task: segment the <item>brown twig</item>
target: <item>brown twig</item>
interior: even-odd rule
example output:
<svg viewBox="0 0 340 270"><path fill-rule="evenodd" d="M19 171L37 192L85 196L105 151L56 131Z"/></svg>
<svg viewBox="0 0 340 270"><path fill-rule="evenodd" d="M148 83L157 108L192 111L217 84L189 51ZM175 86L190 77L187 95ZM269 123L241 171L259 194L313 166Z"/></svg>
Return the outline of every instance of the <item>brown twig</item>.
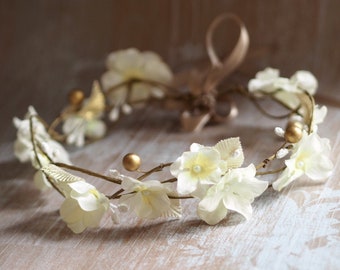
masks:
<svg viewBox="0 0 340 270"><path fill-rule="evenodd" d="M103 179L116 184L121 184L122 181L119 179L113 178L108 176L102 175L92 171L82 168L71 165L65 164L66 163L55 162L54 165L68 169L76 171L78 171L85 174Z"/></svg>

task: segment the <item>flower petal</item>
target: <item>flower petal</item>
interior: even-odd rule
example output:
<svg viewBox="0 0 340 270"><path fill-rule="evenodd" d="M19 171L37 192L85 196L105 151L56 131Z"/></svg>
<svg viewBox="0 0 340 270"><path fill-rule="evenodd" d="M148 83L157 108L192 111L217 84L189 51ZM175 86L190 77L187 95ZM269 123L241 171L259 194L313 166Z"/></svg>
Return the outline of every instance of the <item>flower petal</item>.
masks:
<svg viewBox="0 0 340 270"><path fill-rule="evenodd" d="M244 199L241 197L233 194L233 195L228 196L223 198L223 203L226 208L237 212L241 214L248 220L249 220L252 214L252 209L251 205L249 201Z"/></svg>
<svg viewBox="0 0 340 270"><path fill-rule="evenodd" d="M331 175L333 168L333 164L329 158L325 155L317 155L317 157L311 158L309 162L306 165L305 170L306 175L313 180L321 180L327 178Z"/></svg>
<svg viewBox="0 0 340 270"><path fill-rule="evenodd" d="M111 70L106 71L101 77L101 82L104 90L106 91L115 86L123 82L124 80L123 76L119 73L115 71Z"/></svg>
<svg viewBox="0 0 340 270"><path fill-rule="evenodd" d="M216 185L214 186L213 186L208 190L207 194L199 204L199 206L200 208L210 212L215 211L219 204L222 199L223 194L220 192L219 191Z"/></svg>
<svg viewBox="0 0 340 270"><path fill-rule="evenodd" d="M93 194L89 193L89 194L84 195L76 198L81 209L88 212L96 210L100 208L97 199ZM73 197L71 192L71 197L75 198L74 195Z"/></svg>
<svg viewBox="0 0 340 270"><path fill-rule="evenodd" d="M292 76L290 80L294 83L295 83L302 89L308 92L309 94L314 95L318 87L318 82L314 75L311 72L303 70L299 70L301 71L298 71Z"/></svg>
<svg viewBox="0 0 340 270"><path fill-rule="evenodd" d="M68 228L70 228L74 233L78 234L82 232L86 229L86 227L82 221L83 220L78 220L77 222L73 223L67 223Z"/></svg>
<svg viewBox="0 0 340 270"><path fill-rule="evenodd" d="M280 175L278 179L274 182L272 184L273 189L279 191L280 191L285 187L298 178L303 175L303 171L294 169L292 170L288 168L286 168ZM287 162L289 160L286 160L286 164Z"/></svg>
<svg viewBox="0 0 340 270"><path fill-rule="evenodd" d="M83 223L86 227L90 228L94 228L99 226L100 224L100 222L105 212L105 208L101 207L103 208L99 208L94 211L87 212L87 214L83 216Z"/></svg>
<svg viewBox="0 0 340 270"><path fill-rule="evenodd" d="M210 225L214 225L220 222L220 221L226 217L228 211L223 204L222 200L221 202L220 200L219 203L215 209L213 210L215 211L208 211L205 207L205 206L201 204L202 202L202 200L198 207L197 212L198 216L208 224Z"/></svg>
<svg viewBox="0 0 340 270"><path fill-rule="evenodd" d="M91 189L95 189L96 188L92 185L83 181L77 181L69 184L69 185L72 189L74 191L79 194L79 195L88 193Z"/></svg>
<svg viewBox="0 0 340 270"><path fill-rule="evenodd" d="M93 139L99 139L103 137L105 135L106 131L106 126L104 122L103 121L94 119L87 122L85 132L85 134L88 138Z"/></svg>
<svg viewBox="0 0 340 270"><path fill-rule="evenodd" d="M192 179L190 174L191 174L190 172L186 171L184 172L183 172L178 175L177 188L177 192L182 195L190 194L192 192L196 190L198 181L196 179Z"/></svg>
<svg viewBox="0 0 340 270"><path fill-rule="evenodd" d="M34 183L37 188L42 191L44 191L52 188L52 186L48 180L43 172L39 170L34 175Z"/></svg>
<svg viewBox="0 0 340 270"><path fill-rule="evenodd" d="M67 223L74 223L78 221L78 220L82 220L82 215L83 217L82 211L79 211L80 209L76 199L74 199L69 197L65 199L60 208L60 215L63 220Z"/></svg>

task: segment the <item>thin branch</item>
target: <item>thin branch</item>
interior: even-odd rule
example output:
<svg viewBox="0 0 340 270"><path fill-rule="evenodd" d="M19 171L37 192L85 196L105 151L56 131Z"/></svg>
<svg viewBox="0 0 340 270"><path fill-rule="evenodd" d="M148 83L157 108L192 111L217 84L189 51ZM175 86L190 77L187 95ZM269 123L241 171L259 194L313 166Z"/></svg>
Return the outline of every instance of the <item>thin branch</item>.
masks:
<svg viewBox="0 0 340 270"><path fill-rule="evenodd" d="M63 163L55 162L54 165L72 170L77 171L78 171L85 174L103 179L113 183L118 184L120 185L122 181L119 179L114 178L99 174L95 172L82 168L71 165L70 165Z"/></svg>
<svg viewBox="0 0 340 270"><path fill-rule="evenodd" d="M31 115L29 120L30 122L30 128L31 140L34 153L36 161L38 162L40 168L42 168L42 165L37 152L36 145L34 137L33 122L33 118L36 117L39 122L41 118L34 115ZM53 187L56 190L64 197L64 195L61 191L50 178L50 177L43 172L43 173L48 181ZM51 161L51 159L48 154L44 151L43 150L41 145L38 145L40 151ZM44 124L44 122L41 123Z"/></svg>
<svg viewBox="0 0 340 270"><path fill-rule="evenodd" d="M169 199L191 199L195 197L190 196L169 196L168 195Z"/></svg>
<svg viewBox="0 0 340 270"><path fill-rule="evenodd" d="M124 190L125 189L121 189L119 190L113 194L109 196L106 197L109 199L113 199L120 198L121 194Z"/></svg>
<svg viewBox="0 0 340 270"><path fill-rule="evenodd" d="M161 164L158 166L146 172L141 176L137 178L137 179L141 181L142 180L144 179L153 173L158 172L163 170L163 168L167 167L172 165L172 162L168 163Z"/></svg>
<svg viewBox="0 0 340 270"><path fill-rule="evenodd" d="M276 159L276 155L279 150L284 148L287 143L286 140L275 152L275 154L274 154L269 157L265 159L259 164L256 166L256 170L260 169L261 168L265 168L269 162L273 160L275 157ZM289 148L287 147L286 147L287 149Z"/></svg>
<svg viewBox="0 0 340 270"><path fill-rule="evenodd" d="M31 115L29 119L30 129L31 140L32 144L33 150L35 157L36 160L39 165L40 168L42 168L42 165L37 152L34 136L33 125L33 118L36 116L32 115Z"/></svg>
<svg viewBox="0 0 340 270"><path fill-rule="evenodd" d="M247 97L255 106L261 113L270 118L277 119L283 119L288 118L293 112L299 115L301 114L297 111L300 109L300 105L295 109L290 108L290 107L283 103L274 96L276 92L270 93L261 92L263 95L270 96L272 100L279 104L291 112L288 113L283 115L271 115L273 114L267 112L259 103L256 98L252 95L243 87L239 87L233 90Z"/></svg>
<svg viewBox="0 0 340 270"><path fill-rule="evenodd" d="M143 79L133 78L126 81L124 81L118 84L113 86L103 93L107 96L111 94L111 92L115 91L124 86L127 86L131 89L132 86L137 83L144 83L148 84L152 86L156 86L161 87L167 91L167 94L172 93L178 92L180 91L176 88L170 85L160 82L148 79Z"/></svg>
<svg viewBox="0 0 340 270"><path fill-rule="evenodd" d="M269 171L263 172L256 172L256 176L261 175L275 174L280 172L284 170L286 167L286 166L283 167L276 170Z"/></svg>
<svg viewBox="0 0 340 270"><path fill-rule="evenodd" d="M177 181L177 178L171 178L166 180L165 180L160 183L172 183Z"/></svg>

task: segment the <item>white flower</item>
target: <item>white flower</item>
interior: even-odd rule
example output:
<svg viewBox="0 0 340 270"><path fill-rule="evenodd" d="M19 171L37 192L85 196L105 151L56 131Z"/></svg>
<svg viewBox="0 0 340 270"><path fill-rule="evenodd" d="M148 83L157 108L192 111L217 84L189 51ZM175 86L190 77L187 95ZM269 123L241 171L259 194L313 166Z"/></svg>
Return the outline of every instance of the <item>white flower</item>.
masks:
<svg viewBox="0 0 340 270"><path fill-rule="evenodd" d="M103 216L110 208L109 201L107 197L103 194L98 191L95 187L83 181L76 181L78 182L69 183L68 185L71 190L65 199L61 206L60 211L61 218L66 222L68 227L75 233L79 233L83 232L87 228L93 228L98 227Z"/></svg>
<svg viewBox="0 0 340 270"><path fill-rule="evenodd" d="M279 78L279 70L268 67L262 71L257 72L255 76L255 79L251 79L248 84L248 88L250 92L255 92L260 90L266 92L271 92L275 91L274 84Z"/></svg>
<svg viewBox="0 0 340 270"><path fill-rule="evenodd" d="M109 200L106 196L98 191L93 185L89 184L82 178L71 174L53 164L48 164L41 169L48 181L52 183L54 187L58 189L63 195L65 199L61 206L60 211L61 218L66 222L68 227L75 233L80 233L87 228L91 228L98 227L103 216L106 212L110 211L112 220L116 222L118 221L117 213L114 213L115 209L113 205L110 205Z"/></svg>
<svg viewBox="0 0 340 270"><path fill-rule="evenodd" d="M20 162L26 162L31 160L33 149L31 136L30 125L30 118L33 116L38 116L35 110L31 105L28 109L28 112L23 120L16 117L13 118L13 123L17 130L17 138L14 144L14 155L18 158ZM34 133L36 140L45 141L51 139L45 128L43 124L34 117L32 119Z"/></svg>
<svg viewBox="0 0 340 270"><path fill-rule="evenodd" d="M170 171L172 175L178 178L177 183L177 190L179 194L188 194L192 193L201 188L201 185L204 185L216 183L219 179L222 173L222 172L219 166L220 165L221 157L219 152L211 147L204 147L194 143L190 148L191 152L185 152L170 166Z"/></svg>
<svg viewBox="0 0 340 270"><path fill-rule="evenodd" d="M251 204L254 200L254 198L260 196L267 188L269 184L265 181L260 181L255 178L256 171L255 166L252 164L245 168L232 169L227 172L218 183L209 188L206 195L198 205L198 216L210 225L215 225L227 216L228 209L235 211L243 215L247 219L251 218L252 212Z"/></svg>
<svg viewBox="0 0 340 270"><path fill-rule="evenodd" d="M181 217L181 210L180 205L178 199L170 199L169 196L176 196L176 193L172 190L170 182L163 184L160 182L155 180L141 181L123 175L119 175L114 171L116 177L122 179L122 188L128 193L123 195L122 195L119 201L120 206L125 205L136 213L136 215L142 218L152 219L160 217Z"/></svg>
<svg viewBox="0 0 340 270"><path fill-rule="evenodd" d="M238 168L243 162L244 158L242 149L239 138L228 138L230 139L222 140L213 147L208 147L193 143L190 148L190 151L184 153L171 165L170 170L172 175L178 178L177 185L177 190L179 194L191 194L200 198L202 193L203 194L210 185L218 182L222 174L231 168Z"/></svg>
<svg viewBox="0 0 340 270"><path fill-rule="evenodd" d="M322 123L327 114L327 107L325 106L320 107L319 105L315 105L314 108L313 112L313 116L311 126L313 132L317 132L318 128L318 126L317 125Z"/></svg>
<svg viewBox="0 0 340 270"><path fill-rule="evenodd" d="M309 71L299 70L301 71L297 71L290 79L291 82L296 85L301 89L302 89L306 91L311 95L314 95L318 87L318 82L314 75L310 72Z"/></svg>
<svg viewBox="0 0 340 270"><path fill-rule="evenodd" d="M248 88L250 92L257 93L263 93L272 94L278 101L292 109L298 108L300 102L295 93L301 93L301 91L307 91L310 95L314 95L317 89L318 85L317 79L315 78L313 74L308 71L301 70L296 72L290 79L279 76L279 70L270 68L266 68L256 74L255 79L251 79L248 84Z"/></svg>
<svg viewBox="0 0 340 270"><path fill-rule="evenodd" d="M318 86L317 80L313 74L308 71L301 70L296 72L290 79L278 76L280 75L279 70L268 67L262 71L259 71L255 76L255 78L250 80L248 84L248 88L250 92L262 91L266 93L271 93L275 91L280 89L289 92L295 92L299 91L298 89L307 91L310 95L314 95Z"/></svg>
<svg viewBox="0 0 340 270"><path fill-rule="evenodd" d="M34 108L30 106L24 120L21 120L15 117L12 121L17 129L17 138L14 144L14 153L21 163L31 161L32 165L35 169L40 169L40 166L44 167L52 162L50 161L71 164L68 153L61 144L52 139L41 122L37 118L37 114ZM43 191L52 187L42 172L39 171L35 173L33 180L35 185L39 190ZM33 130L37 156L35 154L32 141L31 134L30 121L32 121Z"/></svg>
<svg viewBox="0 0 340 270"><path fill-rule="evenodd" d="M146 80L150 80L162 83L169 83L172 79L172 73L168 66L166 65L158 55L152 52L139 52L137 49L131 48L130 49L117 51L110 54L107 59L107 65L108 71L102 75L101 81L104 89L106 91L119 84L133 79ZM126 108L126 103L134 103L144 101L152 96L158 98L162 98L164 95L163 89L159 87L141 82L133 84L130 94L128 91L128 86L125 85L116 89L110 93L109 100L113 108L112 112L109 115L111 120L114 121L118 119L120 107ZM128 114L131 110L130 106L128 109L124 109L123 112Z"/></svg>
<svg viewBox="0 0 340 270"><path fill-rule="evenodd" d="M46 164L50 163L49 157L54 162L60 162L64 163L71 164L68 153L61 144L52 139L46 130L43 124L35 117L32 120L34 136L38 158L43 167ZM35 156L33 149L30 127L30 116L38 116L33 107L29 107L29 111L25 118L26 119L21 120L17 118L13 118L13 122L17 130L17 138L14 144L14 155L18 158L20 162L24 162L31 161L33 166L38 170L40 165L39 165ZM47 158L45 154L47 154L49 158Z"/></svg>
<svg viewBox="0 0 340 270"><path fill-rule="evenodd" d="M88 120L82 117L76 115L72 115L65 120L63 126L63 133L67 135L67 143L76 145L78 147L82 147L85 142L85 137L92 139L97 139L101 138L105 135L106 131L106 126L104 122L100 120L94 119Z"/></svg>
<svg viewBox="0 0 340 270"><path fill-rule="evenodd" d="M290 159L286 160L285 163L287 167L281 174L277 180L273 184L273 188L279 191L301 176L305 174L312 180L321 180L329 177L331 173L333 168L333 164L329 158L330 152L330 145L329 140L324 138L320 138L316 132L314 132L308 135L305 131L302 139L294 145Z"/></svg>

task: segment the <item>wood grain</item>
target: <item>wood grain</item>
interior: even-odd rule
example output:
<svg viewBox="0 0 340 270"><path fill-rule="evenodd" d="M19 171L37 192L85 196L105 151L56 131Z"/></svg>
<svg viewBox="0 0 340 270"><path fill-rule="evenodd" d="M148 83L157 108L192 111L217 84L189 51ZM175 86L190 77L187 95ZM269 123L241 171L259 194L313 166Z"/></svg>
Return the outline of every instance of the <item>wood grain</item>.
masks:
<svg viewBox="0 0 340 270"><path fill-rule="evenodd" d="M340 269L340 157L340 133L339 86L340 54L335 44L339 44L338 1L221 1L145 1L141 4L134 1L0 1L0 46L1 80L0 118L3 126L0 137L0 269L206 269L336 269ZM236 12L247 23L251 37L251 48L246 61L234 79L245 83L258 70L268 65L278 67L288 76L299 68L311 69L318 76L321 86L319 92L323 102L331 101L326 121L320 128L321 136L330 138L332 145L332 159L335 165L334 173L325 183L314 183L302 178L280 194L270 189L254 203L254 215L248 223L238 214L232 213L217 226L208 226L196 216L197 200L183 201L183 219L144 221L127 214L122 216L121 225L112 225L108 217L104 220L101 229L89 230L79 235L73 234L60 219L58 211L63 198L56 192L39 193L32 184L33 168L15 160L12 151L15 131L11 124L13 115L22 117L29 104L33 104L44 118L51 120L63 107L66 94L70 88L81 87L89 92L92 81L103 73L105 56L112 50L133 46L157 51L177 70L188 67L188 62L206 60L203 40L205 31L212 18L223 11ZM246 100L237 100L240 107L240 116L225 125L207 127L199 134L180 132L177 113L148 108L134 114L111 126L107 137L82 149L69 148L73 163L105 174L113 167L124 173L120 160L128 152L137 152L143 159L142 168L151 168L161 162L173 161L194 142L211 145L224 138L240 135L246 156L245 165L262 161L279 144L272 132L273 127L284 123L266 119ZM104 192L114 192L112 185L92 178L86 178ZM229 48L222 37L216 48L222 53Z"/></svg>
<svg viewBox="0 0 340 270"><path fill-rule="evenodd" d="M60 219L58 212L62 199L57 192L39 193L33 186L32 179L33 171L30 167L18 163L14 158L12 152L12 143L6 143L1 146L1 187L0 264L2 269L155 269L201 269L209 267L213 269L335 269L339 267L340 238L339 213L340 190L339 179L340 168L339 163L340 140L339 125L340 110L329 106L329 114L321 129L321 134L330 138L332 142L332 158L336 166L333 175L324 183L314 183L302 178L280 194L270 189L254 203L254 213L252 219L247 222L238 214L232 213L217 226L208 226L196 216L197 200L188 200L183 202L183 218L179 220L166 220L144 221L128 214L122 215L121 225L112 225L109 217L105 218L101 228L96 230L88 230L79 235L73 234ZM107 137L82 149L71 149L73 162L86 168L107 173L110 168L115 168L123 172L121 160L125 153L134 152L139 153L143 160L142 168L148 169L162 162L172 161L189 147L190 143L195 142L211 145L223 138L240 135L245 151L246 159L245 164L252 162L258 163L270 153L279 144L272 132L273 126L279 124L260 115L248 102L242 101L240 105L241 113L239 117L226 125L209 126L200 134L189 134L178 132L176 115L161 111L158 115L151 109L133 115L111 128ZM110 193L114 191L112 184L87 177L88 181L97 185L103 192ZM165 171L163 177L170 176Z"/></svg>

